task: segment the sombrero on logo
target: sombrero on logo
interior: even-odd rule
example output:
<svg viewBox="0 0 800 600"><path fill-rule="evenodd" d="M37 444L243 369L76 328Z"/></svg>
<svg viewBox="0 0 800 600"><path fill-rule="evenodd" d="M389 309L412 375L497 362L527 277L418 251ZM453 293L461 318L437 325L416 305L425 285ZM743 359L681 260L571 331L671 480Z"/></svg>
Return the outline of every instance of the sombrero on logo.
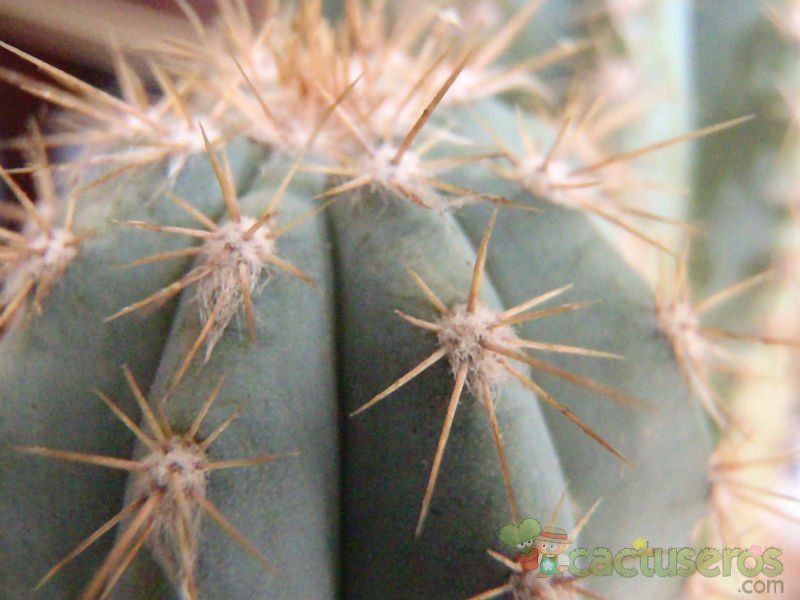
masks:
<svg viewBox="0 0 800 600"><path fill-rule="evenodd" d="M564 529L551 527L545 527L536 539L537 540L542 540L559 543L566 544L572 543L572 540L569 540L567 535Z"/></svg>

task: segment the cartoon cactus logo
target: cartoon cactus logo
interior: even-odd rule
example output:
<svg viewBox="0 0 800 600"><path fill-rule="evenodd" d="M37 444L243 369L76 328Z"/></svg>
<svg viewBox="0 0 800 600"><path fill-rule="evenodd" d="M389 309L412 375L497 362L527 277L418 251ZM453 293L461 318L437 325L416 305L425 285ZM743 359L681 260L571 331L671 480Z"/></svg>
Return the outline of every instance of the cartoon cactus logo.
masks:
<svg viewBox="0 0 800 600"><path fill-rule="evenodd" d="M500 540L505 546L516 549L522 554L529 554L534 550L535 544L535 540L541 531L541 524L535 519L529 518L523 520L519 524L513 523L508 523L501 528L498 536Z"/></svg>
<svg viewBox="0 0 800 600"><path fill-rule="evenodd" d="M0 207L0 594L10 598L381 598L674 598L697 591L679 578L572 577L558 561L569 545L623 548L645 532L654 547L713 546L724 538L745 546L774 543L770 531L737 528L743 503L774 520L794 518L780 503L793 498L764 482L798 455L787 439L794 403L797 340L795 220L774 199L796 197L788 153L794 35L789 1L762 11L744 0L696 9L689 0L547 3L536 0L426 3L216 0L213 10L182 0L175 15L162 14L167 36L141 29L120 0L109 0L138 35L103 38L111 78L97 86L37 57L27 40L0 31L0 49L13 66L0 68L0 80L47 106L0 149L12 153L0 168L6 198ZM723 27L733 13L743 29ZM15 19L45 13L26 7Z"/></svg>

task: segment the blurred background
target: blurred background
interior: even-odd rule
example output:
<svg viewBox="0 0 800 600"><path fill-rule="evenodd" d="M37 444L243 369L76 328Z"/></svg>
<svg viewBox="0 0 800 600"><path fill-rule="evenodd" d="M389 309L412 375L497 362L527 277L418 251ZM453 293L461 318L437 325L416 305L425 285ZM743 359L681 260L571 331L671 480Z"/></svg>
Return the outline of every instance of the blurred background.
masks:
<svg viewBox="0 0 800 600"><path fill-rule="evenodd" d="M187 37L191 35L191 30L175 0L0 0L0 39L32 54L90 83L103 87L108 80L111 64L108 45L113 38L124 47L135 48L148 38ZM23 133L29 116L45 109L40 101L4 82L0 82L0 139L8 139ZM36 71L35 67L7 52L1 52L0 67L30 74ZM204 18L213 13L214 0L200 0L190 3ZM11 150L6 149L0 152L0 157L7 168L20 165L20 157Z"/></svg>

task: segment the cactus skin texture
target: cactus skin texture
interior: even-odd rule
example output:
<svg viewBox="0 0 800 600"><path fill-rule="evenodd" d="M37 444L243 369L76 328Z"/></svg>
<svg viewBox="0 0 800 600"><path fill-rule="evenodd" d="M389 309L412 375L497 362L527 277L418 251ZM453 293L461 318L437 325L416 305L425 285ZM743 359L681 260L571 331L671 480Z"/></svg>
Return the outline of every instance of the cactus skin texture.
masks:
<svg viewBox="0 0 800 600"><path fill-rule="evenodd" d="M2 481L3 593L10 597L26 597L45 572L118 510L126 479L115 472L82 468L48 461L22 462L13 454L9 444L49 445L115 455L130 455L134 439L90 390L98 388L117 400L130 412L134 408L119 368L125 362L143 381L152 378L168 335L169 321L167 310L146 320L103 324L101 314L108 315L133 295L155 290L175 277L182 265L162 265L146 272L120 271L114 267L150 251L177 249L175 241L146 239L107 223L109 218L182 219L176 208L148 200L165 176L162 164L123 183L114 181L88 199L77 220L77 227L94 228L96 236L85 243L58 285L51 292L43 315L2 334L3 403L2 410L4 469ZM202 183L212 176L206 159L199 157L186 166L176 186L176 191L193 196L200 207L216 212L222 209L218 192ZM88 571L68 570L51 583L50 595L72 597L88 582ZM246 158L250 150L239 143L241 160L233 161L244 185L252 178L253 158ZM110 548L108 539L90 554L96 560ZM64 506L79 509L70 517L55 517ZM79 441L91 442L81 448Z"/></svg>
<svg viewBox="0 0 800 600"><path fill-rule="evenodd" d="M486 550L506 551L497 535L505 524L530 518L571 531L578 547L623 548L642 535L663 549L691 545L694 525L708 511L708 459L720 430L704 411L655 312L654 290L641 264L674 260L675 228L639 229L641 214L619 212L640 152L653 160L641 172L674 188L695 181L700 208L679 196L628 206L672 218L720 211L722 181L709 181L729 132L708 139L692 165L680 143L706 133L688 133L690 108L661 99L663 112L592 137L590 89L575 101L562 77L583 44L560 39L565 59L540 72L510 66L549 49L543 41L555 31L590 37L607 27L647 73L643 83L669 79L666 92L683 102L688 92L690 13L686 1L649 0L609 14L579 2L550 3L534 18L538 2L479 2L450 11L419 8L416 22L398 3L388 3L387 13L353 2L325 5L325 14L343 23L334 35L318 1L270 9L273 29L258 31L236 1L220 0L217 25L196 25L199 42L162 48L153 74L169 105L147 115L188 116L184 138L170 132L175 153L143 159L124 171L126 153L159 142L112 128L144 111L130 67L118 67L125 106L42 67L49 89L6 74L2 77L52 101L56 87L118 116L85 120L74 133L109 131L81 147L79 157L113 157L110 163L66 165L90 184L78 196L74 230L88 235L37 309L27 297L12 315L5 295L0 352L0 596L11 598L320 598L469 598L493 589L516 599L585 597L674 599L681 596L684 578L610 577L549 581L515 573ZM34 592L41 576L142 493L142 474L58 459L60 450L145 462L154 421L200 443L241 410L202 456L199 478L184 486L188 464L172 462L151 494L155 513L133 512ZM523 156L534 144L545 157L528 170L565 165L563 176L583 179L537 188L514 172L511 154ZM711 105L717 91L704 84L700 127L740 117L746 110ZM495 328L485 322L555 289L553 297ZM127 365L156 414L152 419L136 400L120 366ZM465 305L468 314L455 343L446 346L447 321ZM182 290L135 311L135 303L178 281ZM0 291L10 289L17 257L0 263ZM109 397L133 422L126 427L92 390ZM722 267L727 280L751 274L750 263ZM647 47L647 28L675 33ZM7 233L0 249L19 253L16 233ZM763 239L740 248L761 260ZM198 431L190 431L209 398L215 398ZM57 176L59 194L75 188L71 178ZM231 303L230 319L219 319L221 296ZM478 341L460 354L450 350L470 336ZM224 274L220 257L239 256ZM58 146L48 127L44 144ZM252 457L249 464L213 466ZM659 141L668 151L657 163ZM603 46L585 52L603 58ZM61 200L55 220L69 209Z"/></svg>

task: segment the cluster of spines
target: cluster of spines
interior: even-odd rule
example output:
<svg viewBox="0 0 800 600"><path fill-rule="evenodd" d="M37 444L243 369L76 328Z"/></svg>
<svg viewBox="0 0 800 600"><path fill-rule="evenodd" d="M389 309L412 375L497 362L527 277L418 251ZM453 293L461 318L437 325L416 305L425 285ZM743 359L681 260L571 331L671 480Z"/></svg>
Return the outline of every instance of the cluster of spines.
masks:
<svg viewBox="0 0 800 600"><path fill-rule="evenodd" d="M179 589L190 599L198 599L194 565L197 558L200 513L205 513L254 558L268 569L273 571L273 566L256 546L228 520L206 496L207 477L216 470L252 466L273 461L288 454L264 454L240 459L212 460L208 453L210 446L233 422L240 412L235 411L201 439L200 432L205 418L223 386L223 377L204 401L187 432L175 432L163 410L165 397L149 403L128 367L123 367L124 374L144 419L145 427L141 428L110 398L98 389L94 392L114 414L135 436L147 451L137 460L35 446L19 446L20 451L49 458L126 471L132 476L131 497L125 507L70 552L42 577L37 589L117 525L129 520L110 552L81 595L82 600L107 598L143 545L148 545Z"/></svg>

